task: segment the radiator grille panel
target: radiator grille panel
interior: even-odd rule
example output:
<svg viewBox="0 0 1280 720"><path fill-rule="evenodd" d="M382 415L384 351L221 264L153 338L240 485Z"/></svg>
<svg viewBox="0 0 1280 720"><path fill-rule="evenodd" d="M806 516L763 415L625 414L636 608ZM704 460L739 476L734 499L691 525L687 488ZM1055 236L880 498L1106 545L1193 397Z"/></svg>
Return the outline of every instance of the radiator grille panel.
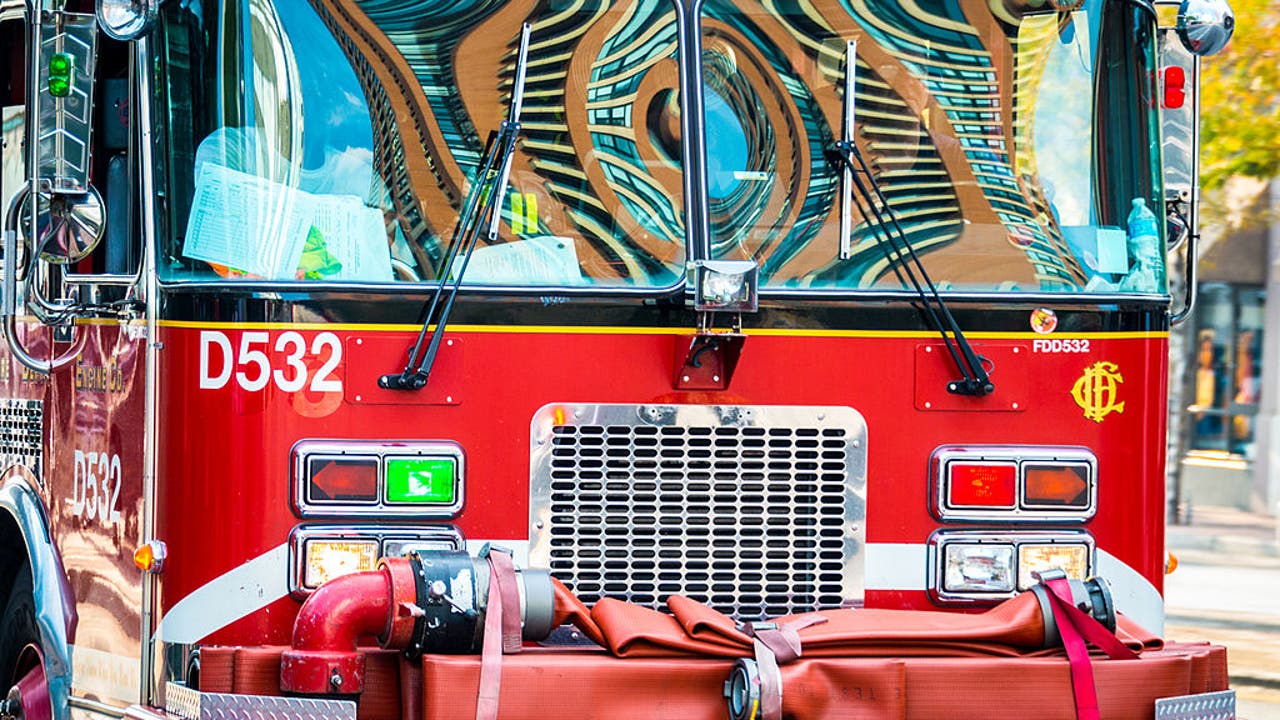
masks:
<svg viewBox="0 0 1280 720"><path fill-rule="evenodd" d="M0 399L0 470L5 470L16 465L21 465L30 470L38 481L43 482L43 402L39 400Z"/></svg>
<svg viewBox="0 0 1280 720"><path fill-rule="evenodd" d="M579 421L544 427L534 449L534 489L545 489L545 496L533 498L535 536L531 554L533 564L544 564L588 603L607 596L659 608L671 594L689 595L739 619L751 619L850 604L860 598L861 577L851 578L851 557L860 553L864 446L861 419L848 408L729 408L594 406ZM840 414L848 423L831 422L831 414Z"/></svg>

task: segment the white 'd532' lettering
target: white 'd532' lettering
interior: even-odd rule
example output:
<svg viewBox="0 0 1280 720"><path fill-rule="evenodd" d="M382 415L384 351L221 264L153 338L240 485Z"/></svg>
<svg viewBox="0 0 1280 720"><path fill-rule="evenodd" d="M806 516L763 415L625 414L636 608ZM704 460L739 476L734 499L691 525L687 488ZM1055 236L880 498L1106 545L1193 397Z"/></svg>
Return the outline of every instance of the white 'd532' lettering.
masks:
<svg viewBox="0 0 1280 720"><path fill-rule="evenodd" d="M200 337L199 360L199 388L216 390L225 387L233 377L240 388L252 392L261 391L272 383L283 392L297 392L306 388L313 392L342 392L342 382L334 373L342 359L342 346L338 337L330 332L321 332L312 339L309 349L305 338L297 331L285 331L273 339L267 331L245 331L240 336L239 347L234 349L229 336L217 331L202 331ZM317 361L320 365L313 373L311 368Z"/></svg>
<svg viewBox="0 0 1280 720"><path fill-rule="evenodd" d="M77 448L74 452L73 495L65 500L71 507L71 514L106 525L114 525L120 521L119 500L122 482L122 467L119 455L84 451Z"/></svg>

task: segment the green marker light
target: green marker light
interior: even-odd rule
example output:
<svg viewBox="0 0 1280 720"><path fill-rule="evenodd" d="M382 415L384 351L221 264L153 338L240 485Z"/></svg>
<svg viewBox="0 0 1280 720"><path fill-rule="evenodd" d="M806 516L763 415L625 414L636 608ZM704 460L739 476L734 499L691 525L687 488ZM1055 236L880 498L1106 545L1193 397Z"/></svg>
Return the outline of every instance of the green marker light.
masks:
<svg viewBox="0 0 1280 720"><path fill-rule="evenodd" d="M456 469L455 460L450 458L387 458L384 502L390 504L419 504L448 505L454 503Z"/></svg>
<svg viewBox="0 0 1280 720"><path fill-rule="evenodd" d="M75 65L74 58L70 53L62 52L56 52L50 57L48 68L49 72L48 89L52 96L62 98L71 95L72 81Z"/></svg>

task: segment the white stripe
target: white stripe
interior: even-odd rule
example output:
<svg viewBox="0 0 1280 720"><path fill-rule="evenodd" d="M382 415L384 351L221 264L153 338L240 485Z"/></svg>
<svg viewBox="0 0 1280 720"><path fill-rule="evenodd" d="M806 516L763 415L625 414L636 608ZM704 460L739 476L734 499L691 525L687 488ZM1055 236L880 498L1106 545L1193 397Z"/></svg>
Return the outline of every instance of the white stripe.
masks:
<svg viewBox="0 0 1280 720"><path fill-rule="evenodd" d="M926 589L927 559L927 544L869 543L866 546L864 587L868 590L907 590L922 591Z"/></svg>
<svg viewBox="0 0 1280 720"><path fill-rule="evenodd" d="M1163 638L1165 614L1163 599L1154 586L1141 574L1102 549L1098 549L1095 574L1106 579L1109 583L1116 610L1124 614L1148 631Z"/></svg>
<svg viewBox="0 0 1280 720"><path fill-rule="evenodd" d="M288 543L278 546L203 585L182 599L164 615L153 639L165 642L189 644L197 642L212 633L288 595Z"/></svg>

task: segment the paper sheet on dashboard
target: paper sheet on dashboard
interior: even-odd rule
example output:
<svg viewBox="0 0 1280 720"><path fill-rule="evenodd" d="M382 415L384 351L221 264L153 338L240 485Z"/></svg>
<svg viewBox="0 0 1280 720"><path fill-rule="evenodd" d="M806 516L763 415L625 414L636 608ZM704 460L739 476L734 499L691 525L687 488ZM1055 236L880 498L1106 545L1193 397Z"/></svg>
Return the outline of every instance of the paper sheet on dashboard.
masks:
<svg viewBox="0 0 1280 720"><path fill-rule="evenodd" d="M474 249L465 274L465 280L470 283L487 284L582 285L583 279L573 238L546 235L527 238ZM453 264L452 271L455 277L462 266L460 257Z"/></svg>
<svg viewBox="0 0 1280 720"><path fill-rule="evenodd" d="M239 172L214 163L204 163L197 178L183 254L189 258L222 265L268 279L287 280L296 279L309 236L327 253L323 272L313 279L356 281L392 281L392 274L387 239L381 211L367 206L355 196L316 195L254 175Z"/></svg>

